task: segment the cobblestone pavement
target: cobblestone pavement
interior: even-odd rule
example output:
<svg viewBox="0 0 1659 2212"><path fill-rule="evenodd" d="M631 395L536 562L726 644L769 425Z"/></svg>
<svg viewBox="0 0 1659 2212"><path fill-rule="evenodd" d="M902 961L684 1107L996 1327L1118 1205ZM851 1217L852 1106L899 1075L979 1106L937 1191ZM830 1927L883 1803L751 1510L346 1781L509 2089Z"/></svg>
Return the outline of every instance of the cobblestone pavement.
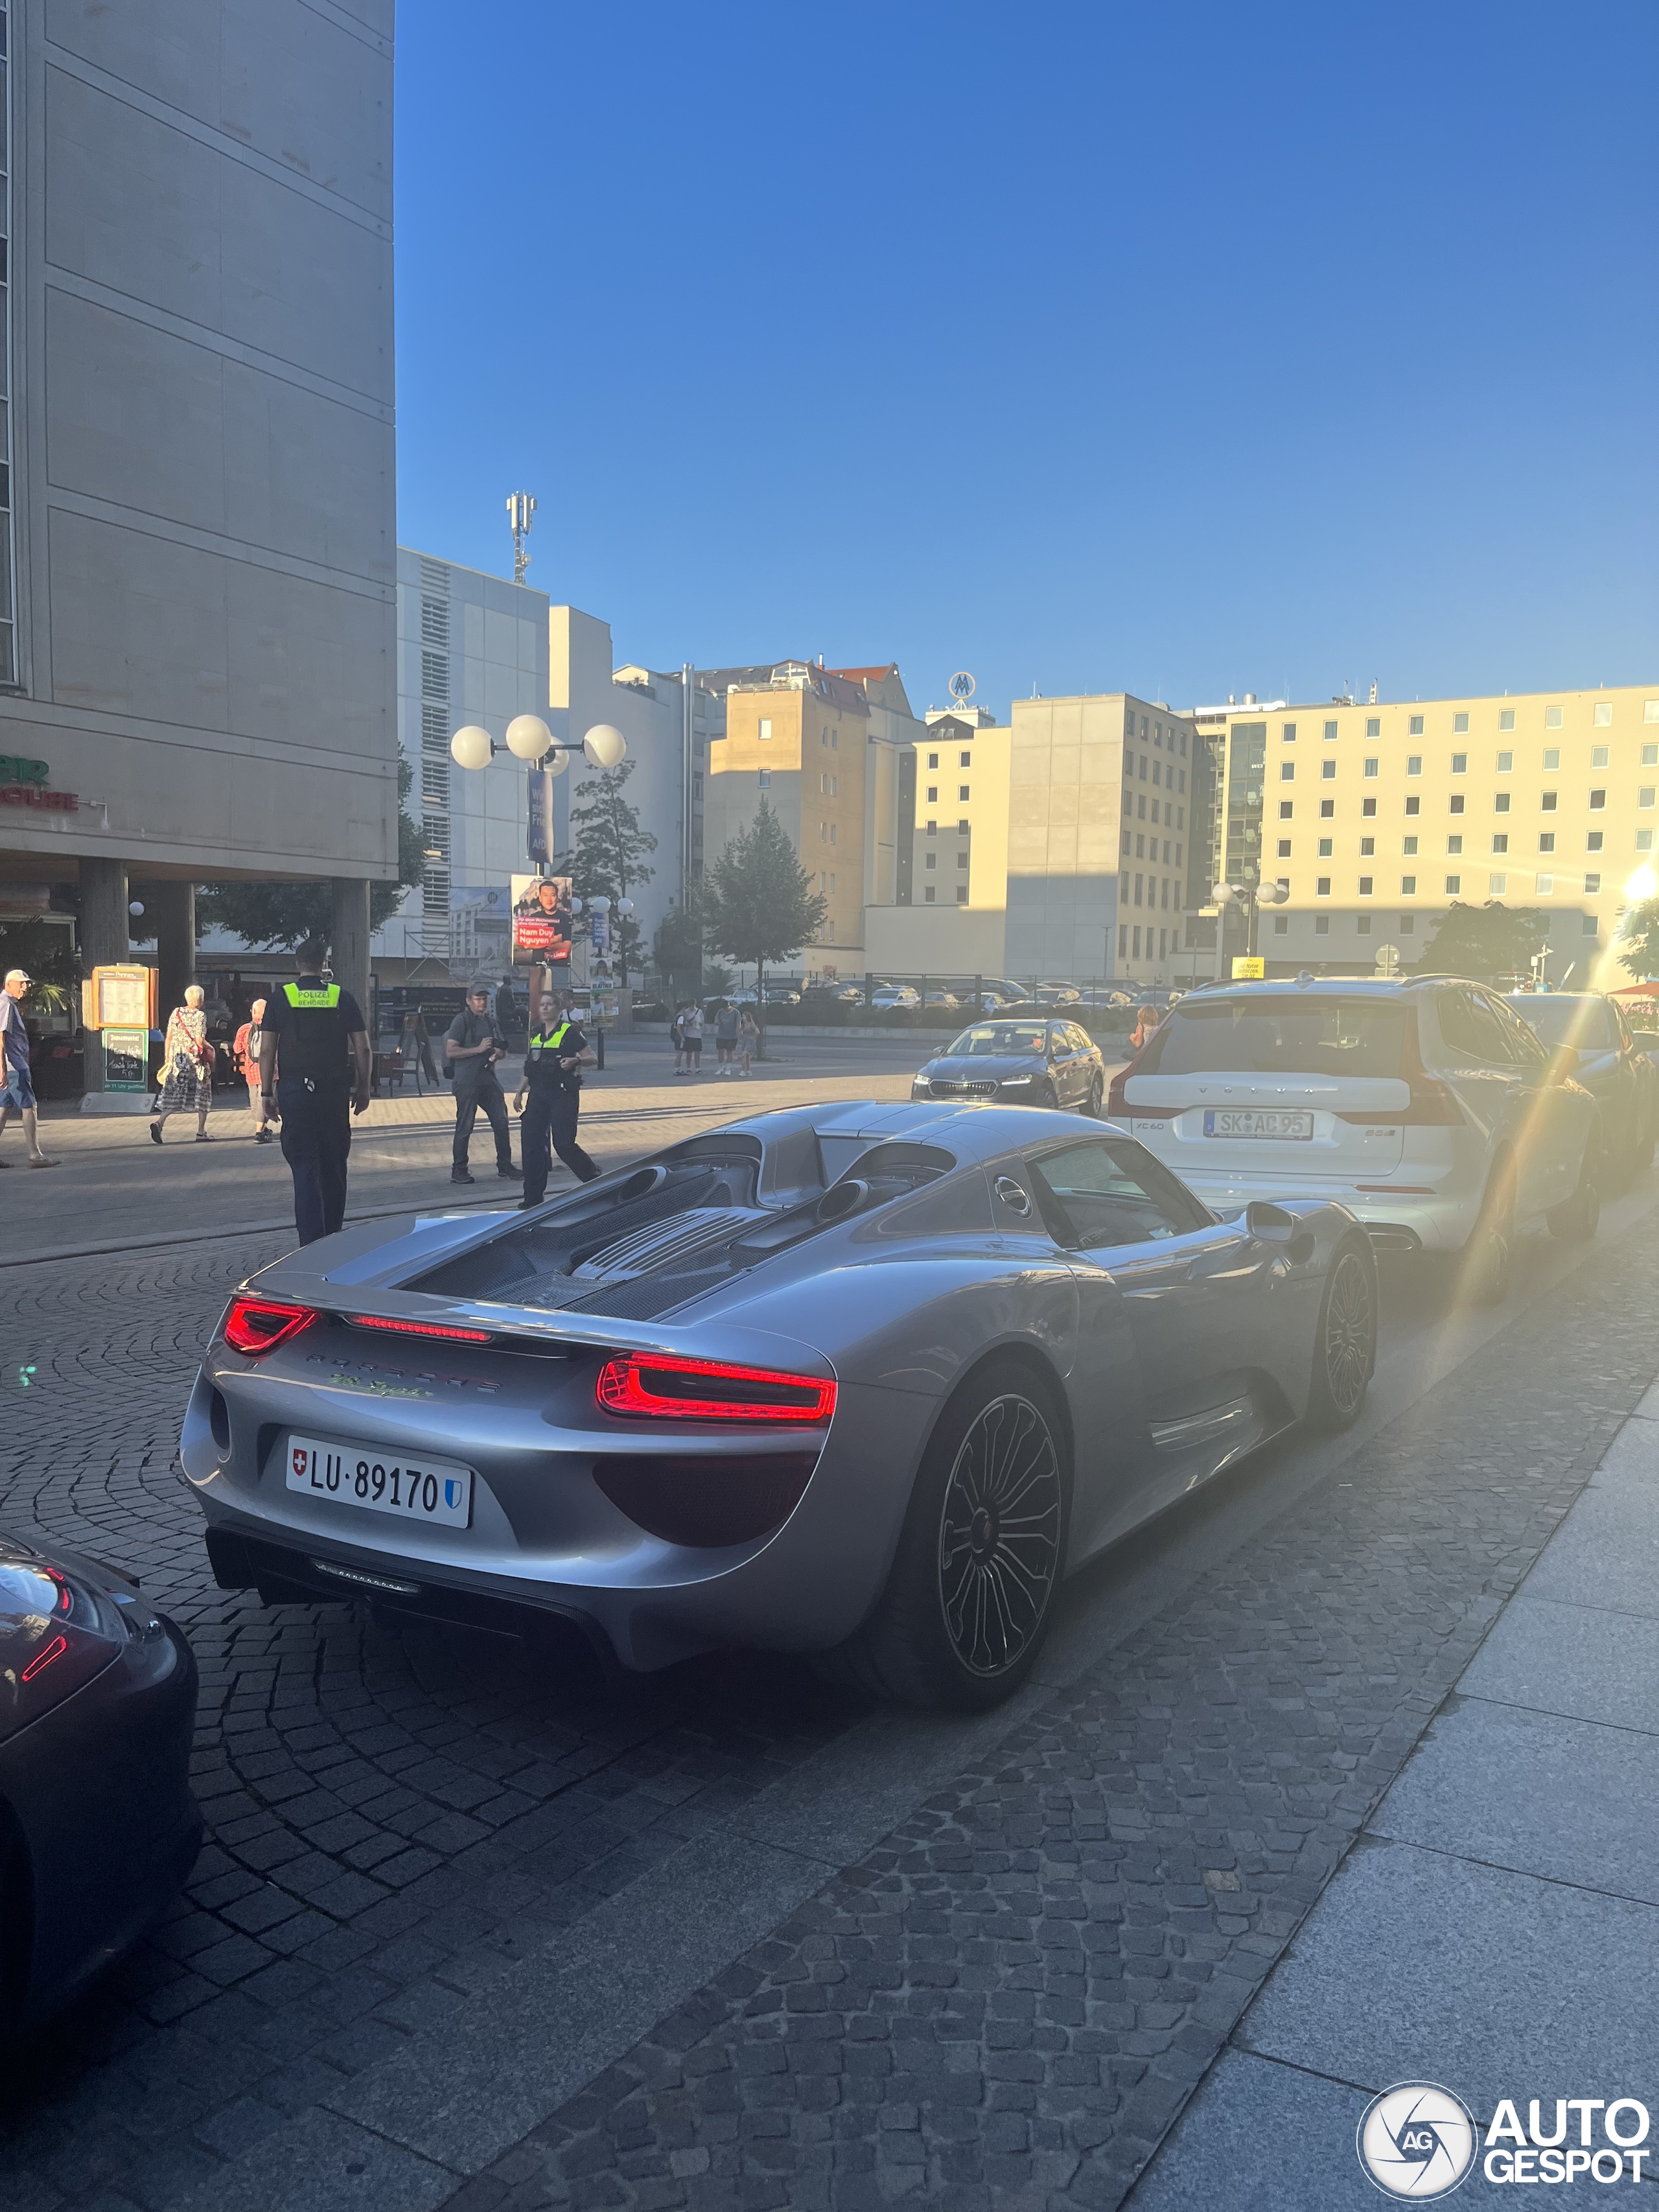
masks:
<svg viewBox="0 0 1659 2212"><path fill-rule="evenodd" d="M793 1667L750 1659L713 1660L605 1691L574 1647L563 1680L487 1642L381 1628L359 1607L266 1609L211 1585L195 1504L174 1465L178 1424L200 1347L234 1281L292 1240L185 1245L147 1259L46 1264L0 1274L0 1524L126 1564L190 1634L203 1675L194 1782L210 1833L185 1899L154 1940L0 2083L0 2207L167 2208L280 2121L398 2045L448 1960L485 1942L511 1951L524 1925L544 1929L574 1920L845 1728L855 1713Z"/></svg>
<svg viewBox="0 0 1659 2212"><path fill-rule="evenodd" d="M1553 1300L1523 1317L1073 1688L1053 1698L616 2063L449 2200L453 2212L539 2206L874 2209L902 2198L967 2212L1119 2204L1498 1613L1655 1375L1656 1259L1645 1233L1634 1231Z"/></svg>

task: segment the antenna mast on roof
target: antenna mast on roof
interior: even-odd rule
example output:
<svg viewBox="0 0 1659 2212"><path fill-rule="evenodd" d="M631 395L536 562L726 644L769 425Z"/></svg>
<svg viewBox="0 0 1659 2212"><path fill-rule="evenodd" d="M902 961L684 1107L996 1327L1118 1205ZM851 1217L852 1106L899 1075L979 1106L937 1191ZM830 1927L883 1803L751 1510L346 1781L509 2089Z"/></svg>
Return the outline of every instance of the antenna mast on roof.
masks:
<svg viewBox="0 0 1659 2212"><path fill-rule="evenodd" d="M537 503L533 495L520 491L510 495L506 504L514 546L514 583L524 584L531 557L526 548Z"/></svg>

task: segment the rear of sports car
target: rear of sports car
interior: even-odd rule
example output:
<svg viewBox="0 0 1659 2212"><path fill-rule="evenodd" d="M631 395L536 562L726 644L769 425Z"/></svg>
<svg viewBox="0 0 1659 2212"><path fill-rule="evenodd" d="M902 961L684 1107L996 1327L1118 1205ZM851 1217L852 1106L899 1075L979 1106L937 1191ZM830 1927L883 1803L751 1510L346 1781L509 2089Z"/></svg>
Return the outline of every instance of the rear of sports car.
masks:
<svg viewBox="0 0 1659 2212"><path fill-rule="evenodd" d="M205 1511L210 1554L222 1585L258 1588L270 1602L368 1597L392 1609L523 1637L562 1619L629 1668L651 1668L716 1644L823 1649L849 1635L880 1591L907 1500L890 1470L915 1462L927 1406L842 1380L818 1333L770 1326L756 1282L787 1278L839 1224L882 1197L869 1180L760 1200L760 1146L708 1138L525 1219L399 1224L333 1239L319 1275L303 1253L254 1280L228 1307L199 1375L185 1425L182 1461Z"/></svg>

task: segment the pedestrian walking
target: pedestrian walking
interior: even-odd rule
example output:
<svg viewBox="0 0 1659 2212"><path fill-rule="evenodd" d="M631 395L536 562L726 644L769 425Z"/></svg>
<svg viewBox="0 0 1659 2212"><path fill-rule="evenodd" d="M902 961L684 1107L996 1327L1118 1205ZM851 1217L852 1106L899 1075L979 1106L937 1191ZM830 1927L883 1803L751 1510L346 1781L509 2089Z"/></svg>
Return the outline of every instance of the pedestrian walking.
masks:
<svg viewBox="0 0 1659 2212"><path fill-rule="evenodd" d="M233 1048L240 1073L248 1088L250 1110L254 1119L253 1136L256 1142L267 1145L274 1139L264 1113L259 1060L266 1000L262 998L252 1001L250 1018L237 1030Z"/></svg>
<svg viewBox="0 0 1659 2212"><path fill-rule="evenodd" d="M371 1096L372 1061L364 1017L353 995L323 977L327 942L314 939L301 945L296 955L299 975L267 1000L260 1046L262 1107L265 1120L280 1119L282 1147L293 1177L296 1228L301 1245L337 1232L343 1222L352 1115L366 1112Z"/></svg>
<svg viewBox="0 0 1659 2212"><path fill-rule="evenodd" d="M148 1130L153 1142L161 1145L164 1123L173 1113L194 1113L197 1118L196 1142L210 1141L205 1126L211 1103L214 1053L208 1038L204 988L193 983L185 988L183 1005L172 1010L167 1026L162 1051L163 1083L157 1109Z"/></svg>
<svg viewBox="0 0 1659 2212"><path fill-rule="evenodd" d="M490 1009L491 992L486 984L479 981L469 988L465 1008L451 1024L445 1038L446 1059L454 1079L456 1123L453 1150L452 1182L471 1183L468 1160L471 1135L477 1114L482 1109L491 1124L495 1143L497 1176L504 1179L520 1179L524 1170L513 1163L506 1101L495 1071L506 1052L505 1041Z"/></svg>
<svg viewBox="0 0 1659 2212"><path fill-rule="evenodd" d="M21 966L7 972L0 998L0 1133L3 1132L11 1113L16 1112L21 1119L29 1168L40 1169L56 1167L59 1163L44 1154L39 1144L36 1097L32 1084L31 1048L21 1005L33 980ZM0 1159L0 1168L9 1168L12 1163Z"/></svg>
<svg viewBox="0 0 1659 2212"><path fill-rule="evenodd" d="M761 1041L761 1030L753 1009L745 1004L740 1013L738 1035L738 1050L741 1064L738 1073L742 1078L749 1078L752 1072L752 1057Z"/></svg>
<svg viewBox="0 0 1659 2212"><path fill-rule="evenodd" d="M683 1006L676 1008L671 1024L670 1034L675 1054L674 1075L678 1077L689 1072L689 1062L684 1043L684 1020L685 1009Z"/></svg>
<svg viewBox="0 0 1659 2212"><path fill-rule="evenodd" d="M739 1028L739 1018L736 1005L730 999L722 1000L716 1021L715 1036L717 1048L717 1076L729 1077L733 1073Z"/></svg>
<svg viewBox="0 0 1659 2212"><path fill-rule="evenodd" d="M685 1072L688 1075L700 1075L704 1017L702 1005L691 1001L682 1012L681 1026L686 1062Z"/></svg>
<svg viewBox="0 0 1659 2212"><path fill-rule="evenodd" d="M532 984L530 1035L520 1085L513 1104L521 1117L520 1148L526 1183L520 1206L527 1210L543 1203L554 1152L583 1183L595 1179L602 1171L577 1142L582 1066L594 1064L595 1055L582 1029L569 1018L568 1001L558 1001L554 1011L544 1019L538 975Z"/></svg>

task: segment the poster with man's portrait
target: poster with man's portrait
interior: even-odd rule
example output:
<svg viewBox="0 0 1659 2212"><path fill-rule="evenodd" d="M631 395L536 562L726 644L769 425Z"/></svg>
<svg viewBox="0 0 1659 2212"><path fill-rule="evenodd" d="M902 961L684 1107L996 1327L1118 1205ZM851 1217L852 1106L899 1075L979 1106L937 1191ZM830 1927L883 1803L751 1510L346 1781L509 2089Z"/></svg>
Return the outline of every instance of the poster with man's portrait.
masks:
<svg viewBox="0 0 1659 2212"><path fill-rule="evenodd" d="M548 878L515 875L512 879L513 964L525 967L538 963L567 967L570 960L572 878L566 877Z"/></svg>

